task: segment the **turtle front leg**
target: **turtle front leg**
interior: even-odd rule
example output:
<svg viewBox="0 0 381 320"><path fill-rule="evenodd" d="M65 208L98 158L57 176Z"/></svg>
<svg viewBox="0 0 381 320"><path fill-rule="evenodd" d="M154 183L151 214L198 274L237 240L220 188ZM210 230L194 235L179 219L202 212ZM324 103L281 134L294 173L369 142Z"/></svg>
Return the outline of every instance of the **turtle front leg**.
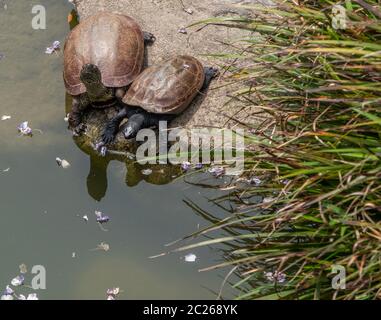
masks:
<svg viewBox="0 0 381 320"><path fill-rule="evenodd" d="M144 40L144 41L146 45L150 45L154 43L156 41L156 37L151 33L147 32L143 32Z"/></svg>
<svg viewBox="0 0 381 320"><path fill-rule="evenodd" d="M118 133L120 124L125 118L129 118L133 116L137 113L140 112L140 109L135 107L127 106L129 107L123 107L119 113L107 123L107 124L102 135L102 141L104 144L108 144L114 141L115 138L117 133Z"/></svg>
<svg viewBox="0 0 381 320"><path fill-rule="evenodd" d="M207 90L212 80L219 75L219 71L217 68L209 67L204 67L205 78L204 83L201 89L201 91L203 91Z"/></svg>
<svg viewBox="0 0 381 320"><path fill-rule="evenodd" d="M89 106L89 104L87 100L82 97L73 97L72 108L72 109L69 115L69 123L70 127L73 131L74 135L80 135L86 128L86 127L82 122L82 118L84 110Z"/></svg>
<svg viewBox="0 0 381 320"><path fill-rule="evenodd" d="M123 108L117 115L108 122L106 126L102 135L102 141L104 144L108 144L114 141L116 135L119 129L119 126L123 119L127 117L128 113L127 108Z"/></svg>

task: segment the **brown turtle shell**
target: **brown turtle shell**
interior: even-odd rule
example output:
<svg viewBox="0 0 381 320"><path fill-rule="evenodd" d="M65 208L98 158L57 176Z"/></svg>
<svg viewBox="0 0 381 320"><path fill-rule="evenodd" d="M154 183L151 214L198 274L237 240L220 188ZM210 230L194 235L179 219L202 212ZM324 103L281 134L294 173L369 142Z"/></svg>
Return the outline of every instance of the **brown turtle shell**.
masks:
<svg viewBox="0 0 381 320"><path fill-rule="evenodd" d="M86 89L80 80L80 72L83 65L88 63L96 65L101 70L103 84L107 87L123 87L129 85L138 75L142 71L144 56L144 38L143 33L139 25L131 18L125 15L102 12L86 19L71 31L66 40L64 51L64 80L66 88L69 94L76 95L86 92Z"/></svg>
<svg viewBox="0 0 381 320"><path fill-rule="evenodd" d="M182 55L172 58L160 64L149 67L142 72L131 85L123 99L123 103L134 106L138 106L149 112L161 114L178 114L185 110L197 94L203 85L205 78L204 70L202 64L194 57Z"/></svg>

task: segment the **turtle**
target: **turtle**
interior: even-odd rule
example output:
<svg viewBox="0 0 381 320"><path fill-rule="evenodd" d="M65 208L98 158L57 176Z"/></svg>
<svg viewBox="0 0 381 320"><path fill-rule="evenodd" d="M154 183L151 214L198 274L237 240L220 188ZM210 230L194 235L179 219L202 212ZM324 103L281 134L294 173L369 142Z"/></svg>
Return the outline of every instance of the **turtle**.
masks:
<svg viewBox="0 0 381 320"><path fill-rule="evenodd" d="M156 41L152 33L143 32L137 22L130 17L122 14L104 12L100 12L79 23L70 33L65 41L64 52L64 70L63 74L66 91L73 97L72 108L69 117L69 123L76 133L80 132L84 129L82 123L82 115L86 108L91 106L95 108L104 108L117 105L125 94L127 88L141 72L143 68L145 45Z"/></svg>
<svg viewBox="0 0 381 320"><path fill-rule="evenodd" d="M151 66L145 69L133 82L124 96L122 102L124 106L118 114L108 122L102 135L102 143L106 145L111 143L114 139L119 130L120 123L127 117L128 119L122 130L125 138L130 139L135 138L140 129L150 127L157 127L160 121L170 121L175 117L184 111L199 92L205 90L209 85L212 79L218 74L218 69L211 67L205 67L194 57L187 55L178 55L166 60L162 63Z"/></svg>

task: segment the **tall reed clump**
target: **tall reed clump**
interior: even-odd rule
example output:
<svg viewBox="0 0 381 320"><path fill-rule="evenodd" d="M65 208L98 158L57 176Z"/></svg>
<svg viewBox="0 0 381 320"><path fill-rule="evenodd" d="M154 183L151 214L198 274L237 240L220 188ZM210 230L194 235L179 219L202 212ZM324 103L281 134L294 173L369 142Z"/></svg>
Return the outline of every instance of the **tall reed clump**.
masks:
<svg viewBox="0 0 381 320"><path fill-rule="evenodd" d="M258 117L264 119L261 125L254 127L246 124L250 129L246 137L246 176L257 176L263 183L243 186L237 183L230 185L229 201L237 202L231 215L224 219L212 216L193 204L194 208L214 223L191 236L209 235L212 231L220 229L227 233L224 237L205 240L177 249L177 251L208 245L223 244L226 254L226 261L210 268L231 266L231 271L240 277L240 281L231 284L240 291L238 299L381 299L381 10L379 1L295 1L274 1L276 6L247 6L254 15L250 18L217 18L202 23L224 25L229 28L242 28L253 31L253 35L243 41L247 47L236 54L217 54L216 58L234 58L234 63L225 66L225 76L242 85L234 97L251 106L256 106ZM256 195L263 195L263 201L248 204L244 199ZM345 9L345 22L331 14ZM345 274L345 289L337 276ZM228 198L214 199L217 204Z"/></svg>

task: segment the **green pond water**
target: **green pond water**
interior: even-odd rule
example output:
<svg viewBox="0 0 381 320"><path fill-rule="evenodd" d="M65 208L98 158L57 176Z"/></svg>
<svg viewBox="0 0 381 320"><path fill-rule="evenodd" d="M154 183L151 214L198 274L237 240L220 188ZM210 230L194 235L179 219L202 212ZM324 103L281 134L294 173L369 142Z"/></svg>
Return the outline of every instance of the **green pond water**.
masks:
<svg viewBox="0 0 381 320"><path fill-rule="evenodd" d="M106 177L99 168L106 167L104 160L95 159L97 164L93 173L94 177L88 181L90 166L90 157L76 146L64 120L65 114L65 92L62 77L62 53L49 55L45 54L45 49L58 39L62 45L69 30L67 15L72 8L68 1L54 1L0 0L0 115L11 115L11 119L0 122L0 292L4 289L19 272L19 264L24 263L30 268L35 265L43 265L47 272L46 290L36 291L40 299L105 299L107 288L120 287L123 291L119 299L214 299L227 270L207 272L197 271L222 260L220 252L210 248L192 250L199 257L195 263L186 263L182 257L191 252L184 252L154 259L147 258L167 250L164 245L209 224L182 201L186 198L192 199L211 212L219 210L205 201L205 196L211 196L210 192L190 186L179 180L165 184L155 185L159 179L142 179L141 174L128 186L125 179L127 169L124 163L117 161L109 161L107 169L107 191L105 187ZM37 4L45 5L47 15L47 30L34 30L31 25L32 17L32 7ZM16 128L22 121L28 121L31 127L42 131L34 131L33 138L20 136ZM110 216L111 220L105 227L108 231L102 231L95 220L94 210L99 210ZM72 164L66 171L56 165L55 157L64 158ZM107 252L90 250L102 242L109 244L111 249ZM228 288L224 293L225 298L233 297ZM82 218L86 213L91 221L85 222ZM34 290L22 289L21 293L28 293ZM29 282L32 276L26 275ZM131 170L130 179L134 178Z"/></svg>

